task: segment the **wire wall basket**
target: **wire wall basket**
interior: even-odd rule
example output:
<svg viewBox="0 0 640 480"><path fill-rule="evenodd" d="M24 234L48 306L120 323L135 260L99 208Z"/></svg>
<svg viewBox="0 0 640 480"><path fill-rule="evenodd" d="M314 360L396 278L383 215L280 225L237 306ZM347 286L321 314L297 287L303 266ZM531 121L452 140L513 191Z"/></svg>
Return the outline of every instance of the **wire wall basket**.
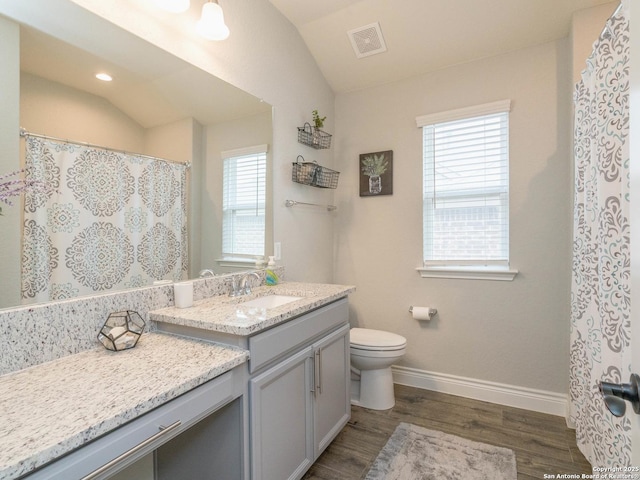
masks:
<svg viewBox="0 0 640 480"><path fill-rule="evenodd" d="M335 189L338 185L339 174L340 172L329 169L320 165L315 162L305 162L301 154L293 164L292 175L292 180L297 183L308 185L320 188L328 188Z"/></svg>
<svg viewBox="0 0 640 480"><path fill-rule="evenodd" d="M317 128L312 127L309 123L305 123L303 127L298 127L298 142L316 149L328 149L331 145L331 134L325 132Z"/></svg>

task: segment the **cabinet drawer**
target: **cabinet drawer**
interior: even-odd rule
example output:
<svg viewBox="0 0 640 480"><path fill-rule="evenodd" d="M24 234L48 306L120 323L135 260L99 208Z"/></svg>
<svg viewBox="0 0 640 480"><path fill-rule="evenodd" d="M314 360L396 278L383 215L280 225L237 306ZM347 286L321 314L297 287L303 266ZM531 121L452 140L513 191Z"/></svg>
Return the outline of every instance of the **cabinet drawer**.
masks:
<svg viewBox="0 0 640 480"><path fill-rule="evenodd" d="M348 322L348 299L344 298L321 308L249 338L250 359L249 364L251 374L279 357L300 347L309 344L320 335Z"/></svg>
<svg viewBox="0 0 640 480"><path fill-rule="evenodd" d="M162 445L206 416L242 394L237 385L241 384L233 375L239 375L244 378L243 374L230 371L194 389L124 425L96 440L26 477L30 480L43 479L51 479L67 480L71 478L83 478L122 455L122 460L93 478L105 478Z"/></svg>

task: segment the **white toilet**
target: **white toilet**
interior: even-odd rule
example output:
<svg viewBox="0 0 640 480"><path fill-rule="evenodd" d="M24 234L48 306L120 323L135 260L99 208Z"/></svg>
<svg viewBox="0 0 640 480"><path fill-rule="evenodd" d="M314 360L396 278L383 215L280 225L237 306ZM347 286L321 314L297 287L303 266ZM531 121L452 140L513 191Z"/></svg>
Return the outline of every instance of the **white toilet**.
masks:
<svg viewBox="0 0 640 480"><path fill-rule="evenodd" d="M385 410L394 406L395 400L391 366L405 354L406 348L406 338L393 333L378 330L359 328L351 328L350 333L350 354L352 370L356 375L355 379L352 374L351 389L351 403L363 407L376 410Z"/></svg>

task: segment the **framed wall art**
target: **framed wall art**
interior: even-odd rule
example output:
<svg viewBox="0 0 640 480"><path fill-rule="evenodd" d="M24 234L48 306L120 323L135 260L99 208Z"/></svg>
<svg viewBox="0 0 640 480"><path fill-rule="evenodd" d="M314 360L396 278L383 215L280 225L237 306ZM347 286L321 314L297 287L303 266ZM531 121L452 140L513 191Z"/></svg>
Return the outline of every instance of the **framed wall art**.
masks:
<svg viewBox="0 0 640 480"><path fill-rule="evenodd" d="M359 157L360 183L360 197L370 196L391 195L393 192L393 150L361 154Z"/></svg>

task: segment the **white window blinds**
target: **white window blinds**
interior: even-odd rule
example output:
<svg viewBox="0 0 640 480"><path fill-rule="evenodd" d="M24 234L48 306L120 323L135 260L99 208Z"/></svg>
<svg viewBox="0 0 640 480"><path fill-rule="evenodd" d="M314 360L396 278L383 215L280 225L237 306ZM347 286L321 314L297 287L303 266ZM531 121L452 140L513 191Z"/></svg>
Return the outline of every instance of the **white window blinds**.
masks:
<svg viewBox="0 0 640 480"><path fill-rule="evenodd" d="M234 156L229 152L223 152L224 159L223 176L223 187L222 252L224 257L246 257L263 256L265 252L265 214L266 192L266 146L261 146L263 151ZM256 150L253 148L246 151Z"/></svg>
<svg viewBox="0 0 640 480"><path fill-rule="evenodd" d="M423 246L425 266L446 266L509 265L509 101L417 118L417 122L423 129Z"/></svg>

